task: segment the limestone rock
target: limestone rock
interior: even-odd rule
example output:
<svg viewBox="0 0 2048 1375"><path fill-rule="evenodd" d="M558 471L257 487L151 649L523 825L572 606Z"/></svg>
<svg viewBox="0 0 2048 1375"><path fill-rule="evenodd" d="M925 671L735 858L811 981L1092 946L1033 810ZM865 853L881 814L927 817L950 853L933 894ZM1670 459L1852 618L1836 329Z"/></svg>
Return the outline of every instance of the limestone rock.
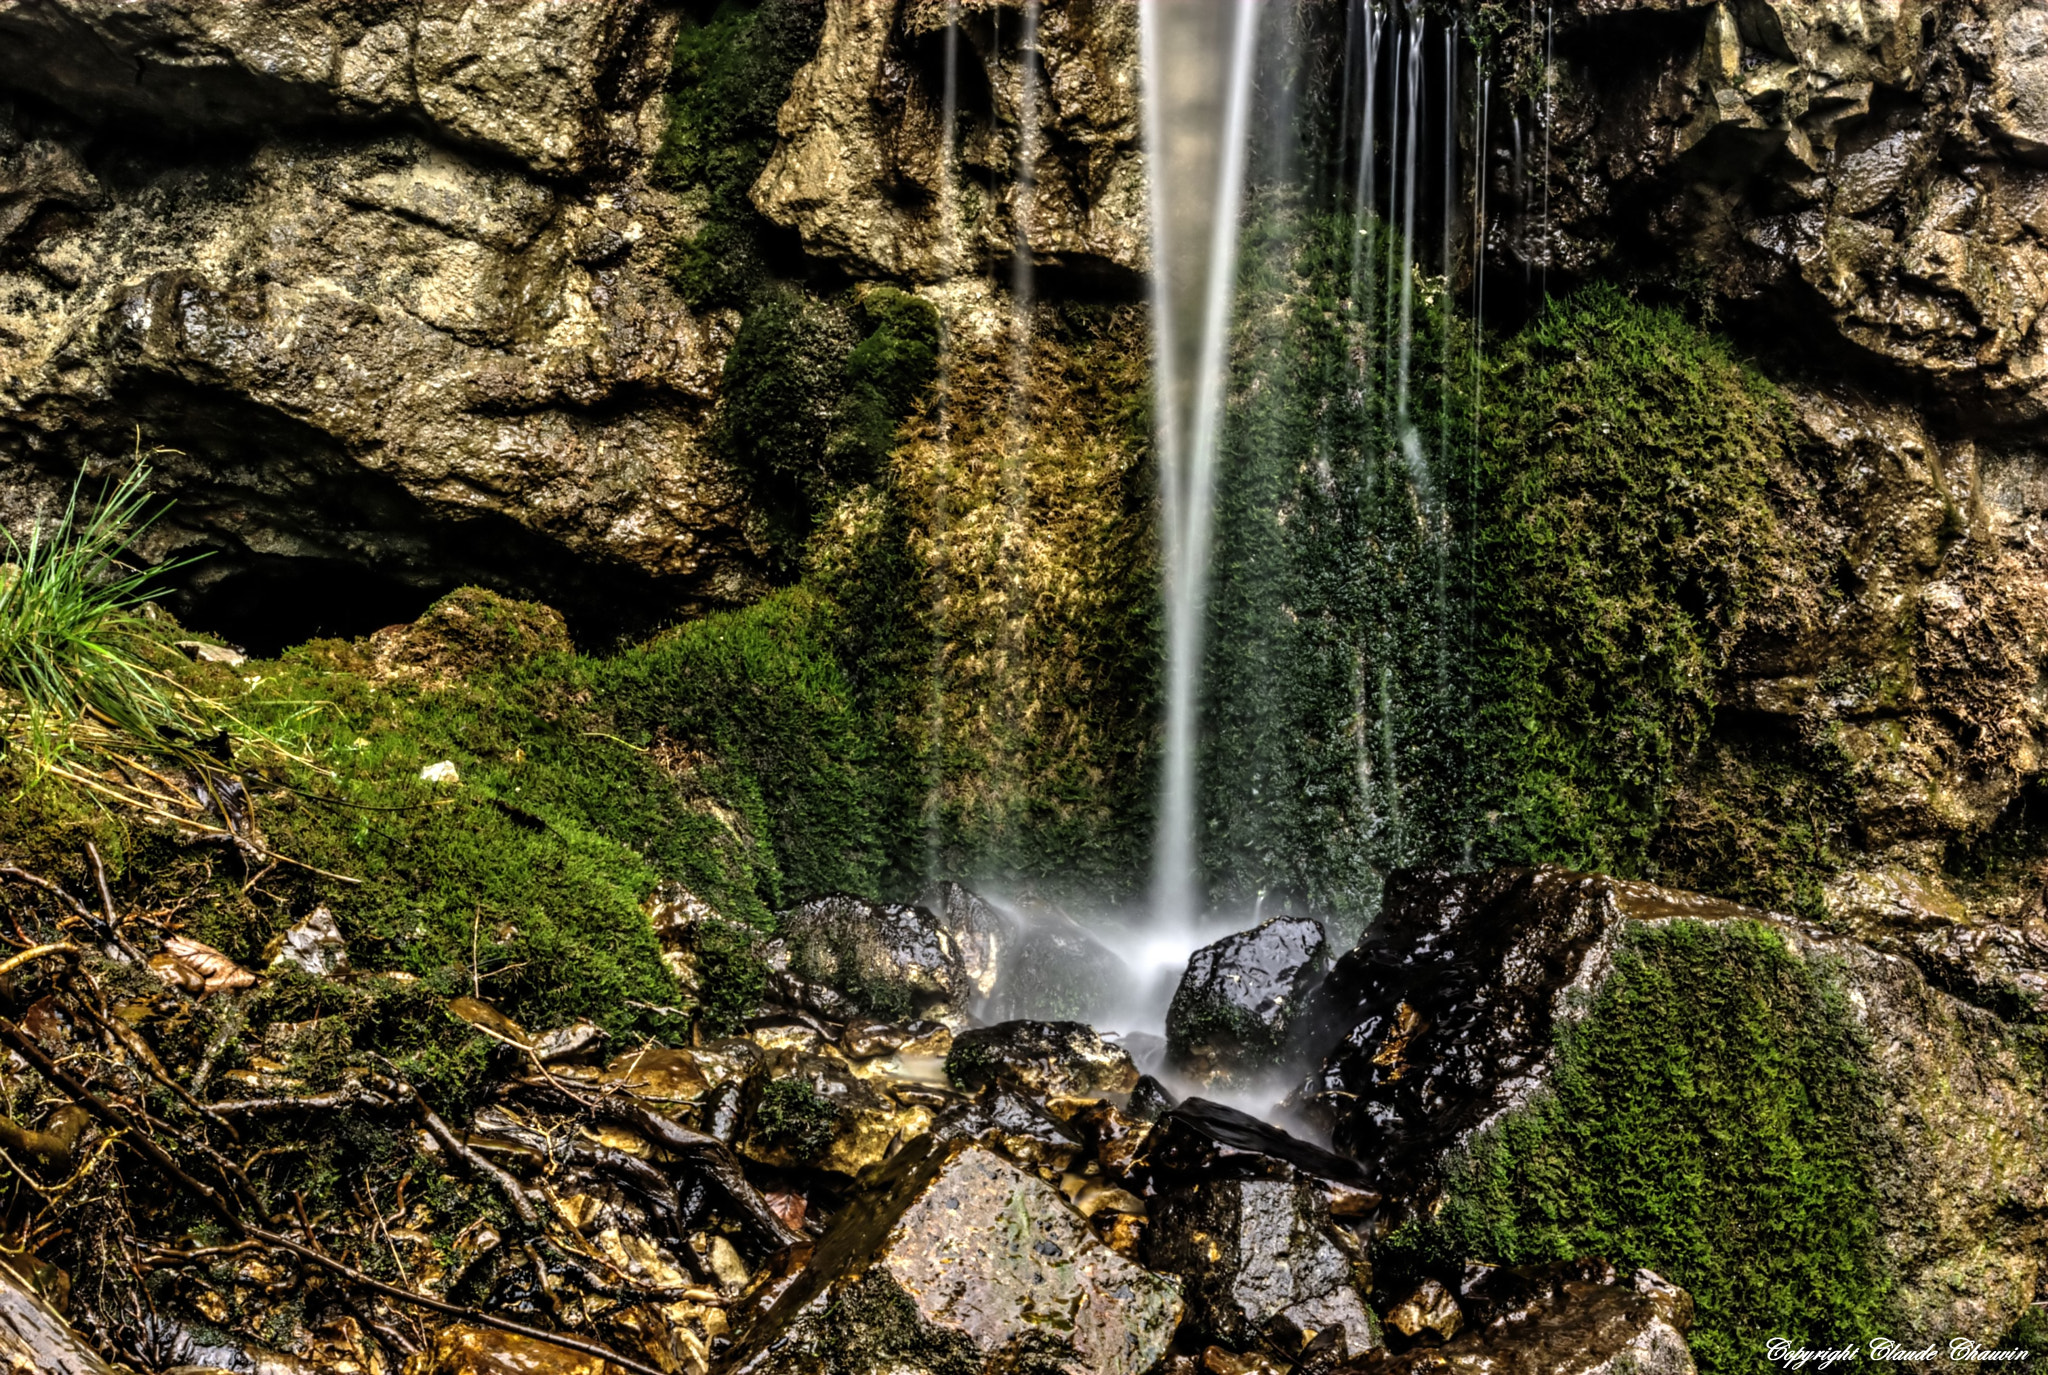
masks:
<svg viewBox="0 0 2048 1375"><path fill-rule="evenodd" d="M283 966L295 967L315 976L331 976L346 970L348 963L347 947L333 913L323 903L275 940L265 951L270 969L275 970Z"/></svg>
<svg viewBox="0 0 2048 1375"><path fill-rule="evenodd" d="M1128 1052L1082 1023L1014 1021L970 1030L956 1037L945 1067L955 1083L971 1091L998 1082L1038 1095L1100 1096L1105 1093L1129 1093L1139 1078Z"/></svg>
<svg viewBox="0 0 2048 1375"><path fill-rule="evenodd" d="M0 101L0 521L17 530L61 501L72 473L126 459L137 436L177 451L156 456L153 486L177 502L142 548L151 559L203 548L219 551L183 578L183 616L240 587L277 608L269 621L232 627L258 650L327 628L320 615L409 617L436 592L474 582L608 617L622 614L621 590L664 591L681 604L732 602L758 584L745 483L704 440L730 325L696 316L674 296L663 273L665 245L696 228L691 213L632 166L597 183L543 174L450 133L317 123L300 132L259 119L231 137L179 144L178 106L151 114L171 137L145 157L116 152L80 117ZM165 20L182 7L260 37L281 6L199 4L135 7L20 0L0 10L0 94L41 79L7 25L117 11ZM454 7L449 23L488 47L497 22L548 25L630 6L593 4ZM539 94L502 110L513 120L579 137ZM469 101L522 100L479 60ZM238 60L225 56L177 68L202 87ZM340 571L358 570L344 601L331 594ZM533 81L558 84L569 75L539 64ZM115 62L108 71L134 90L135 68Z"/></svg>
<svg viewBox="0 0 2048 1375"><path fill-rule="evenodd" d="M0 1370L9 1375L110 1375L114 1372L70 1326L9 1267L0 1264Z"/></svg>
<svg viewBox="0 0 2048 1375"><path fill-rule="evenodd" d="M1263 1343L1285 1359L1298 1356L1309 1339L1326 1328L1341 1328L1349 1351L1357 1356L1381 1344L1377 1324L1360 1297L1355 1262L1362 1264L1362 1251L1333 1229L1320 1191L1305 1185L1269 1180L1219 1180L1179 1188L1151 1200L1142 1254L1150 1267L1179 1275L1185 1280L1191 1320L1206 1337L1240 1351Z"/></svg>
<svg viewBox="0 0 2048 1375"><path fill-rule="evenodd" d="M1283 915L1194 951L1174 997L1166 1022L1169 1057L1177 1068L1200 1079L1245 1076L1273 1066L1284 1044L1288 1024L1325 965L1326 939L1320 922Z"/></svg>
<svg viewBox="0 0 2048 1375"><path fill-rule="evenodd" d="M782 141L752 191L755 204L772 220L798 230L806 249L861 274L934 281L1009 262L1022 248L1039 267L1124 280L1147 269L1149 238L1138 99L1137 8L1126 4L1071 4L1028 8L1011 0L969 0L952 9L936 0L828 0L818 57L798 74L778 120ZM960 72L955 125L947 130L944 74L949 50Z"/></svg>
<svg viewBox="0 0 2048 1375"><path fill-rule="evenodd" d="M1181 1315L1181 1298L1175 1280L1145 1271L1107 1249L1055 1189L985 1149L925 1141L901 1155L872 1195L848 1206L821 1240L813 1262L758 1323L727 1368L748 1375L877 1375L911 1368L978 1372L1055 1367L1082 1375L1143 1375L1162 1356Z"/></svg>

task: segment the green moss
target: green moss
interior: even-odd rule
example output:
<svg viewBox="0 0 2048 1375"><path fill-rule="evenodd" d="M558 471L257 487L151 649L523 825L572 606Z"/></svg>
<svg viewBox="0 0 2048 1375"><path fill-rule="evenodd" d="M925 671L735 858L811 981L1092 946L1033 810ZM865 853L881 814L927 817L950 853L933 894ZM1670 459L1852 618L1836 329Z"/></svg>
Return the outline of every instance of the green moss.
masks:
<svg viewBox="0 0 2048 1375"><path fill-rule="evenodd" d="M819 513L841 490L874 477L886 460L902 422L919 403L937 374L939 317L929 303L895 288L874 287L845 300L825 300L788 286L774 289L746 316L726 360L717 434L719 444L753 480L755 491L788 558L795 557Z"/></svg>
<svg viewBox="0 0 2048 1375"><path fill-rule="evenodd" d="M1472 485L1475 753L1504 785L1481 848L1501 858L1546 860L1625 873L1641 872L1671 789L1710 731L1718 676L1759 585L1783 547L1766 489L1772 465L1790 457L1793 427L1782 395L1719 342L1670 309L1642 306L1604 284L1553 303L1503 351L1489 383L1483 448Z"/></svg>
<svg viewBox="0 0 2048 1375"><path fill-rule="evenodd" d="M764 0L757 5L726 0L708 18L686 17L675 47L667 125L655 168L659 179L700 199L706 223L693 239L678 247L669 269L683 297L696 306L746 306L768 283L775 230L754 211L748 195L774 148L777 117L797 70L815 53L824 10L815 0Z"/></svg>
<svg viewBox="0 0 2048 1375"><path fill-rule="evenodd" d="M799 1077L774 1078L763 1090L753 1118L756 1130L764 1143L787 1151L798 1160L814 1160L832 1144L838 1109L807 1080Z"/></svg>
<svg viewBox="0 0 2048 1375"><path fill-rule="evenodd" d="M707 1028L718 1034L736 1034L746 1019L757 1014L767 991L768 968L759 951L759 936L748 928L732 923L706 920L693 924L691 931L691 952L695 960L699 982L697 1015Z"/></svg>
<svg viewBox="0 0 2048 1375"><path fill-rule="evenodd" d="M1548 1092L1484 1132L1449 1173L1443 1206L1431 1220L1405 1225L1390 1242L1390 1255L1455 1263L1467 1257L1520 1264L1599 1254L1625 1266L1648 1266L1690 1290L1698 1311L1690 1343L1706 1375L1752 1370L1763 1342L1777 1335L1827 1345L1883 1333L1892 1291L1878 1248L1875 1173L1880 1127L1865 1052L1836 973L1826 962L1796 957L1773 930L1758 923L1680 924L1632 930L1617 954L1613 973L1581 1020L1566 1027Z"/></svg>

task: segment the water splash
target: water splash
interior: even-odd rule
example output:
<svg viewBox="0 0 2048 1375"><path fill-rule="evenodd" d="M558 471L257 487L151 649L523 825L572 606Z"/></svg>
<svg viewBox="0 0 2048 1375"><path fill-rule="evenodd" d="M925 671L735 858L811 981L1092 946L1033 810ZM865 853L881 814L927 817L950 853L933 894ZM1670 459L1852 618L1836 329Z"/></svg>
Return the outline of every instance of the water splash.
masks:
<svg viewBox="0 0 2048 1375"><path fill-rule="evenodd" d="M1222 422L1260 5L1254 0L1150 0L1140 10L1142 78L1151 196L1157 424L1166 576L1166 665L1164 738L1153 889L1153 910L1162 926L1188 920L1199 906L1195 822L1198 693L1212 529L1215 475Z"/></svg>

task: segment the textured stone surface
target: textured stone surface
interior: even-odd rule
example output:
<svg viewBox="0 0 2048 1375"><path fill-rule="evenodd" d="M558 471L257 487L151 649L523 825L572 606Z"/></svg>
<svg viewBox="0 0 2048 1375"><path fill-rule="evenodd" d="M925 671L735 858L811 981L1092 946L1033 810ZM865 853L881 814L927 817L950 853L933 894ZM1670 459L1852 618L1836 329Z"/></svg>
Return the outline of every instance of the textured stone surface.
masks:
<svg viewBox="0 0 2048 1375"><path fill-rule="evenodd" d="M1087 1025L1075 1022L1014 1021L971 1030L956 1037L946 1068L955 1083L970 1090L1001 1082L1038 1095L1095 1095L1130 1092L1139 1076L1129 1054L1119 1044L1106 1040Z"/></svg>
<svg viewBox="0 0 2048 1375"><path fill-rule="evenodd" d="M0 1370L9 1375L113 1375L112 1368L103 1362L70 1326L7 1267L0 1265Z"/></svg>
<svg viewBox="0 0 2048 1375"><path fill-rule="evenodd" d="M1378 1326L1359 1295L1362 1249L1332 1229L1322 1193L1310 1186L1269 1180L1220 1180L1181 1187L1153 1199L1142 1253L1148 1266L1183 1277L1193 1325L1207 1338L1241 1351L1263 1344L1285 1359L1299 1355L1307 1339L1328 1327L1342 1328L1348 1350L1357 1356L1379 1344Z"/></svg>
<svg viewBox="0 0 2048 1375"><path fill-rule="evenodd" d="M691 315L661 276L666 244L696 228L690 214L642 175L657 139L672 12L636 1L368 7L21 0L0 8L0 519L17 528L84 463L104 465L143 440L183 451L158 461L159 488L179 501L147 551L214 547L199 583L280 568L360 570L348 599L374 616L379 590L494 583L585 609L619 588L662 584L674 600L733 600L752 586L743 485L702 442L730 325ZM149 147L106 134L141 122L169 140ZM371 57L398 64L372 83Z"/></svg>
<svg viewBox="0 0 2048 1375"><path fill-rule="evenodd" d="M909 1369L978 1374L1018 1369L1057 1368L1079 1375L1142 1375L1161 1357L1183 1307L1176 1281L1148 1272L1108 1250L1056 1190L985 1149L928 1142L902 1156L875 1194L847 1208L820 1243L815 1260L745 1341L729 1369L751 1375L881 1374Z"/></svg>
<svg viewBox="0 0 2048 1375"><path fill-rule="evenodd" d="M781 145L754 188L754 202L770 219L798 230L808 251L864 273L931 281L1011 260L1023 246L1037 266L1125 278L1148 264L1147 196L1138 119L1137 6L1094 2L1030 7L1038 26L1027 32L1027 6L1006 0L968 0L953 8L938 0L828 0L819 55L798 76L780 118ZM960 71L956 123L947 139L944 74L949 43Z"/></svg>
<svg viewBox="0 0 2048 1375"><path fill-rule="evenodd" d="M976 988L967 962L954 936L930 910L917 905L876 903L844 895L817 899L779 915L782 951L770 964L809 984L821 984L849 997L854 1007L885 1016L921 1016L958 1021Z"/></svg>
<svg viewBox="0 0 2048 1375"><path fill-rule="evenodd" d="M1306 994L1324 971L1327 944L1321 924L1308 918L1282 916L1194 951L1174 997L1166 1023L1169 1056L1176 1068L1202 1079L1255 1072L1273 1066L1291 1021Z"/></svg>
<svg viewBox="0 0 2048 1375"><path fill-rule="evenodd" d="M1838 969L1854 1024L1865 1041L1883 1139L1874 1168L1880 1248L1897 1275L1901 1331L1929 1340L2001 1332L2031 1300L2048 1231L2048 1173L2041 1154L2048 1132L2039 1059L2030 1035L1932 985L1911 960L1734 904L1643 884L1546 868L1466 875L1410 874L1390 886L1384 915L1360 945L1338 962L1305 1020L1325 1047L1305 1094L1331 1118L1339 1146L1359 1156L1388 1195L1425 1210L1436 1196L1437 1168L1476 1132L1541 1091L1555 1063L1557 1029L1583 1014L1611 970L1615 945L1635 923L1765 921L1795 953Z"/></svg>

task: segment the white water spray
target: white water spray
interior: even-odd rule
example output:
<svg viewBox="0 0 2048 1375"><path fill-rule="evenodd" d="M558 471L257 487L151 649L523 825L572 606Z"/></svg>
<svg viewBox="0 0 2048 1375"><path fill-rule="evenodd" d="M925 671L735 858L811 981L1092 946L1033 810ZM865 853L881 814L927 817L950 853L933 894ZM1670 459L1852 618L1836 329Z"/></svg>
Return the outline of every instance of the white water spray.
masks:
<svg viewBox="0 0 2048 1375"><path fill-rule="evenodd" d="M1154 923L1165 928L1191 925L1199 909L1195 820L1198 695L1209 572L1215 473L1222 427L1260 0L1150 0L1140 8L1142 70L1151 194L1157 426L1166 571L1166 704L1152 907Z"/></svg>

